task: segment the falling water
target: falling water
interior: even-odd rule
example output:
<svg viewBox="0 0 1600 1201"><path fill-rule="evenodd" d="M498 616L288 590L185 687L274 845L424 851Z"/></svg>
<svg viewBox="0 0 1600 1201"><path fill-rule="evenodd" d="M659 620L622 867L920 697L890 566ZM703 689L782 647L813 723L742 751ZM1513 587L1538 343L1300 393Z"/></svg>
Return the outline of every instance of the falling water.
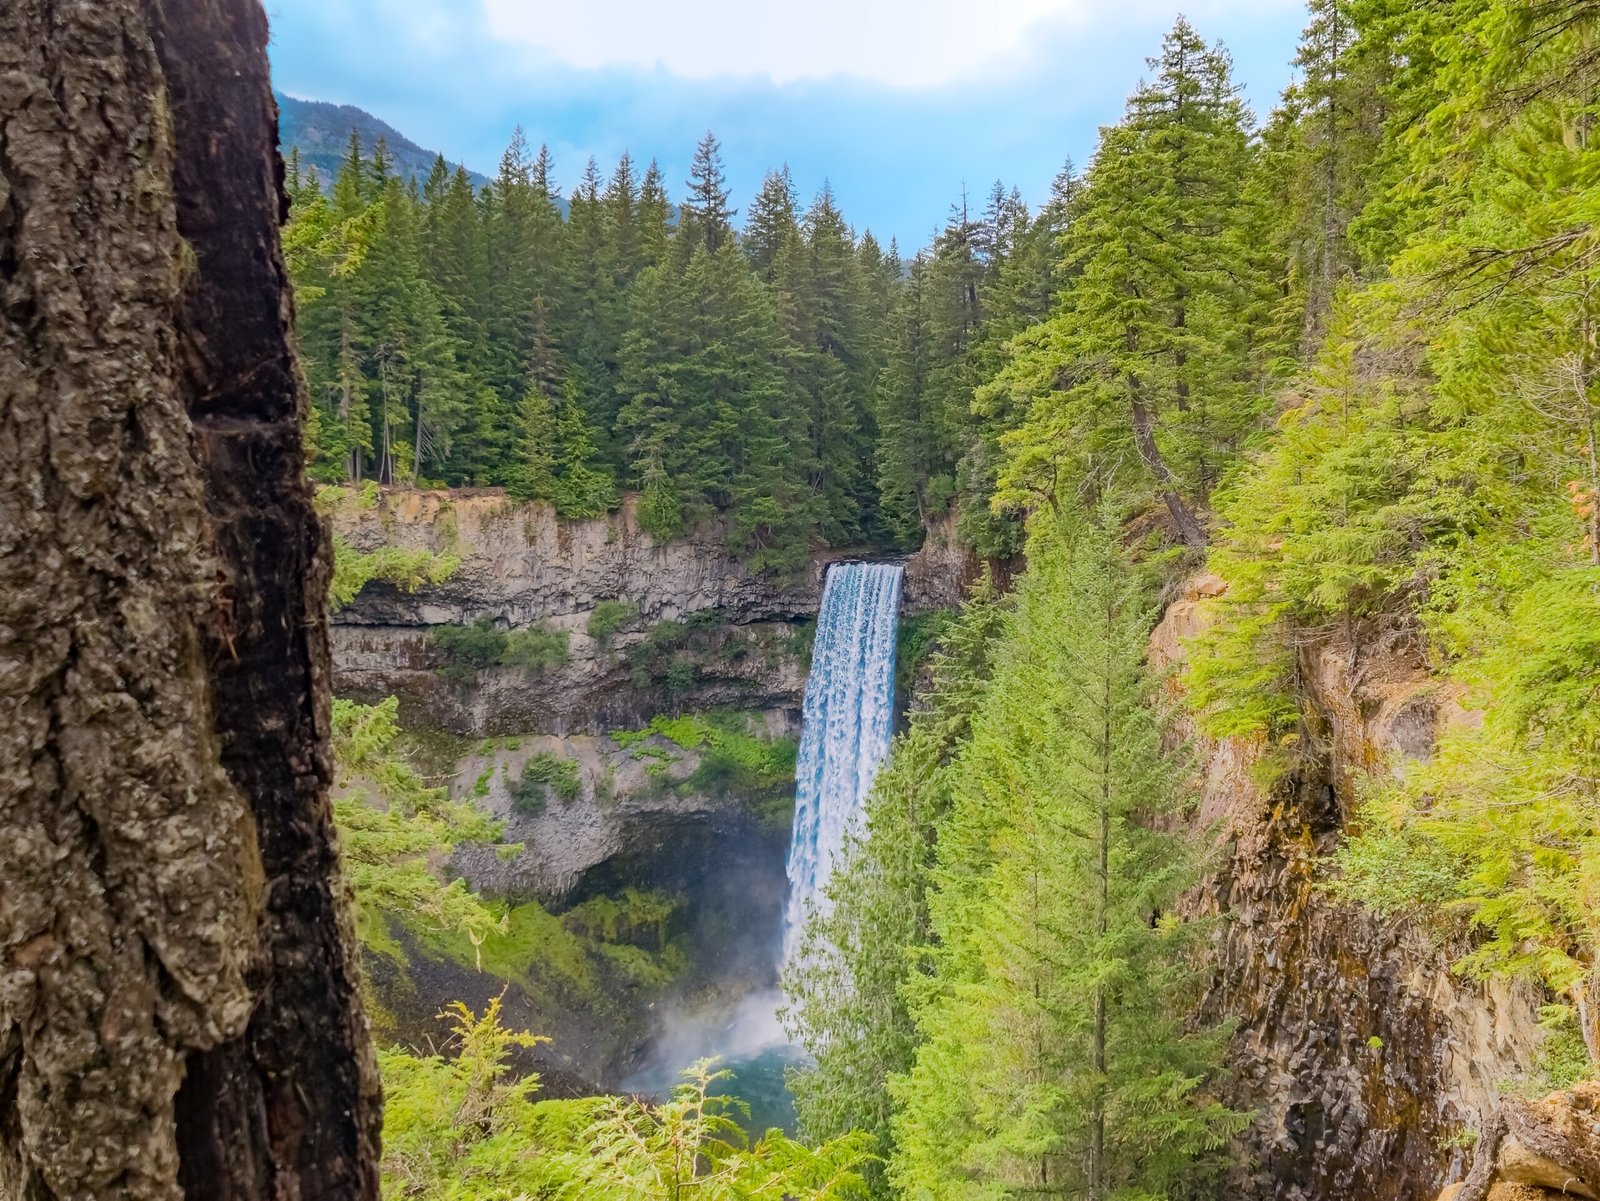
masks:
<svg viewBox="0 0 1600 1201"><path fill-rule="evenodd" d="M797 769L797 798L787 871L790 887L784 934L784 960L794 954L809 907L825 907L823 891L845 838L861 810L892 736L895 657L902 570L897 564L839 564L828 572L817 623L812 662L804 699L804 717Z"/></svg>
<svg viewBox="0 0 1600 1201"><path fill-rule="evenodd" d="M783 938L784 961L795 953L808 909L826 903L822 893L846 835L861 810L892 734L895 656L902 569L895 565L834 565L826 578L804 703L804 720L797 769L797 800L787 870L790 887ZM732 1089L760 1109L757 1134L768 1124L794 1129L794 1113L784 1074L804 1053L789 1044L778 1015L785 998L774 988L745 995L732 1010L719 1005L667 1014L649 1059L622 1087L662 1097L678 1082L683 1068L706 1055L718 1056L734 1074Z"/></svg>

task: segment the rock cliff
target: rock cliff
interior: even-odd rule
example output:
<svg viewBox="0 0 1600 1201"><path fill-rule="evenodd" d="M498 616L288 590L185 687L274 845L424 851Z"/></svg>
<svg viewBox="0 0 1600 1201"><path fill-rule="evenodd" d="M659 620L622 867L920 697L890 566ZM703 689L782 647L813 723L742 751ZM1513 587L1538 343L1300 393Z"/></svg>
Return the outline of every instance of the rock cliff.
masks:
<svg viewBox="0 0 1600 1201"><path fill-rule="evenodd" d="M619 1086L642 1063L664 1014L686 1007L713 1011L774 985L792 797L705 772L704 750L638 734L657 716L737 711L761 739L796 735L814 620L828 563L858 557L848 552L818 551L797 579L780 581L748 572L713 526L662 544L640 529L632 504L605 518L561 521L544 505L517 505L497 491L386 491L329 494L332 531L346 552L425 551L457 561L447 578L413 589L374 578L331 617L336 693L369 703L396 694L403 727L426 735L429 774L505 822L513 856L492 847L459 847L453 868L487 896L540 904L558 916L593 901L645 889L674 901L670 933L689 959L675 979L651 990L563 998L558 990L513 986L506 1003L511 1019L555 1037L528 1060L560 1092ZM484 1001L504 985L467 961L442 957L401 930L408 965L380 957L371 966L385 1009L405 1038L423 1039L439 1006L452 999ZM907 560L905 606L911 613L958 605L974 563L954 539L952 521L936 527L925 551ZM526 666L486 656L452 661L440 634L481 624L490 640L532 632L563 647ZM530 806L517 797L519 779L542 757L568 765L569 789ZM595 622L610 601L611 622Z"/></svg>
<svg viewBox="0 0 1600 1201"><path fill-rule="evenodd" d="M1217 917L1218 970L1205 1003L1213 1015L1235 1020L1236 1103L1257 1113L1248 1142L1256 1164L1240 1195L1265 1201L1423 1201L1461 1173L1461 1148L1505 1080L1528 1070L1537 1056L1536 999L1518 988L1474 984L1450 972L1448 955L1420 932L1340 903L1318 886L1328 870L1325 860L1351 819L1360 780L1430 754L1441 722L1474 720L1430 675L1415 644L1399 633L1359 629L1301 648L1300 672L1309 739L1292 770L1265 788L1257 783L1265 749L1258 741L1194 739L1204 778L1195 831L1214 840L1213 874L1190 900L1193 913ZM1152 640L1156 662L1180 663L1185 639L1203 628L1205 599L1222 591L1221 580L1202 575L1169 607Z"/></svg>
<svg viewBox="0 0 1600 1201"><path fill-rule="evenodd" d="M399 695L403 722L441 726L459 733L593 733L640 724L665 709L798 710L808 648L802 628L818 611L823 576L829 563L857 557L847 551L818 551L798 579L783 581L752 573L726 549L723 532L713 525L679 539L659 543L639 527L632 503L604 518L563 521L546 505L516 505L497 490L438 492L387 490L367 506L347 497L330 515L336 538L359 553L392 547L451 555L460 563L446 580L410 591L375 579L331 619L337 692L362 699ZM519 630L537 626L567 635L566 662L535 676L520 668L488 668L466 682L443 674L429 634L438 627L486 619L500 629ZM905 609L914 612L957 605L975 564L954 539L952 520L936 525L924 550L907 559ZM652 679L631 653L658 631L680 623L695 627L694 678ZM638 618L601 644L587 630L596 606L607 600L635 605Z"/></svg>

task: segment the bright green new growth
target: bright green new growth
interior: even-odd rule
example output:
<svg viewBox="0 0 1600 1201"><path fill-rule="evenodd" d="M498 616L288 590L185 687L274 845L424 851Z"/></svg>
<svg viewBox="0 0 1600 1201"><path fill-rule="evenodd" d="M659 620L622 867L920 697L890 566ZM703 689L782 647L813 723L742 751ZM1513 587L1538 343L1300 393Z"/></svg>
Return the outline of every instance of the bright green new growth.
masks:
<svg viewBox="0 0 1600 1201"><path fill-rule="evenodd" d="M393 546L383 546L370 553L357 552L337 537L334 541L334 569L330 592L331 608L338 609L350 603L366 584L375 579L387 581L407 592L415 592L424 585L439 584L450 578L461 565L458 556L437 553L423 549L411 550Z"/></svg>
<svg viewBox="0 0 1600 1201"><path fill-rule="evenodd" d="M491 1001L481 1017L457 1002L439 1016L452 1021L451 1056L421 1056L393 1049L379 1055L386 1086L383 1174L384 1196L460 1201L519 1197L587 1201L743 1201L765 1197L802 1201L841 1201L858 1195L859 1168L869 1157L866 1141L857 1135L812 1150L771 1130L751 1145L732 1116L739 1103L710 1091L727 1076L705 1060L691 1068L669 1101L656 1105L629 1098L543 1102L535 1100L539 1078L511 1076L511 1052L548 1040L503 1028L500 998Z"/></svg>
<svg viewBox="0 0 1600 1201"><path fill-rule="evenodd" d="M1550 10L1518 2L1460 3L1429 13L1387 2L1345 11L1321 5L1314 54L1335 134L1319 154L1368 165L1348 241L1380 283L1327 289L1328 316L1318 355L1288 388L1278 430L1218 496L1225 536L1211 562L1229 587L1193 656L1189 679L1213 733L1262 735L1282 749L1298 742L1300 648L1338 645L1354 664L1366 638L1408 636L1443 677L1436 693L1445 718L1467 708L1446 723L1432 756L1368 787L1352 838L1338 854L1336 889L1384 913L1403 912L1476 937L1458 966L1465 974L1531 977L1561 999L1593 1065L1600 1064L1600 942L1594 893L1600 743L1593 715L1600 661L1594 638L1600 545L1600 289L1593 258L1599 223L1593 20L1548 20ZM1385 132L1338 124L1349 88L1374 93L1394 122ZM1337 175L1335 211L1351 213L1353 176Z"/></svg>
<svg viewBox="0 0 1600 1201"><path fill-rule="evenodd" d="M699 752L699 764L679 786L684 793L698 792L720 797L735 796L755 804L792 795L797 749L794 738L769 738L757 726L758 719L746 714L729 712L679 717L657 716L643 732L615 731L611 736L621 747L634 749L636 757L655 749L638 745L652 735L659 736L684 750Z"/></svg>
<svg viewBox="0 0 1600 1201"><path fill-rule="evenodd" d="M1165 749L1166 726L1143 662L1153 614L1144 580L1121 550L1109 507L1093 517L1049 525L1029 542L1029 564L994 650L993 673L948 770L949 810L938 823L923 970L906 985L919 1042L911 1068L892 1079L894 1150L889 1173L901 1196L922 1199L1040 1194L1106 1199L1199 1191L1222 1170L1227 1143L1248 1121L1211 1098L1207 1087L1221 1069L1221 1032L1190 1028L1185 1021L1196 982L1185 927L1171 918L1171 906L1195 876L1181 839L1151 826L1182 803L1185 763Z"/></svg>
<svg viewBox="0 0 1600 1201"><path fill-rule="evenodd" d="M333 801L344 863L356 901L358 930L364 942L377 951L403 959L388 930L391 921L460 934L475 944L503 927L503 920L459 879L443 882L432 865L464 842L500 843L503 828L469 802L451 802L445 789L432 787L396 752L398 701L392 697L373 707L337 698L333 703L333 746L340 790Z"/></svg>

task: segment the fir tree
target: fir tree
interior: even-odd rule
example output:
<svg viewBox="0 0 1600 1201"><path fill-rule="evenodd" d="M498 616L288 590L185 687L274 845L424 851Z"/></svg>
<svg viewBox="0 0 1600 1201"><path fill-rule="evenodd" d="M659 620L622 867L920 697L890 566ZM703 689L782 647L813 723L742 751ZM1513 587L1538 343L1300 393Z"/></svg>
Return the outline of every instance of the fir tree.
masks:
<svg viewBox="0 0 1600 1201"><path fill-rule="evenodd" d="M1207 1096L1204 1085L1218 1070L1222 1047L1216 1034L1186 1030L1183 1016L1194 977L1185 964L1182 927L1163 916L1189 878L1179 840L1149 824L1180 798L1183 765L1165 752L1163 722L1143 666L1152 614L1142 582L1119 550L1113 514L1105 509L1095 519L1043 530L1029 547L1029 564L987 689L952 775L950 816L941 824L930 914L932 975L912 990L920 1042L912 1069L894 1081L896 1150L889 1171L904 1196L932 1198L1002 1195L1108 1198L1192 1192L1221 1167L1219 1152L1246 1121Z"/></svg>
<svg viewBox="0 0 1600 1201"><path fill-rule="evenodd" d="M785 245L799 236L797 217L798 202L789 169L786 165L778 171L768 174L747 215L742 245L758 276L770 283L774 280L777 260Z"/></svg>
<svg viewBox="0 0 1600 1201"><path fill-rule="evenodd" d="M1123 123L1104 131L1073 226L1072 265L1077 275L1063 311L1012 370L1013 389L1038 397L1023 428L1006 440L1012 458L1004 480L1009 497L1028 502L1072 486L1088 463L1110 461L1129 452L1142 464L1181 542L1200 549L1207 539L1197 510L1221 475L1222 458L1251 432L1264 401L1252 375L1245 315L1267 286L1243 232L1251 229L1243 186L1252 163L1247 114L1239 100L1226 53L1206 45L1181 18L1150 63L1157 75L1134 94Z"/></svg>
<svg viewBox="0 0 1600 1201"><path fill-rule="evenodd" d="M687 196L682 206L680 236L687 247L699 245L714 253L732 237L732 217L737 213L728 204L729 196L719 143L709 131L698 145L692 162Z"/></svg>

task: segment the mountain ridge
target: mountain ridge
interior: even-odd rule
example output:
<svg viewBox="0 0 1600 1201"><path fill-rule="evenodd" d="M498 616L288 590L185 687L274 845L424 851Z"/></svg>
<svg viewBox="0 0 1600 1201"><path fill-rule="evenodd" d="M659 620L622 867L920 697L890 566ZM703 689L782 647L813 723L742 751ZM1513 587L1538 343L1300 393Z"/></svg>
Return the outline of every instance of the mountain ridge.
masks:
<svg viewBox="0 0 1600 1201"><path fill-rule="evenodd" d="M351 130L360 134L363 149L369 153L380 138L384 140L398 174L406 178L415 178L419 184L425 180L439 153L425 149L385 122L357 106L299 98L275 89L273 93L280 109L279 144L285 156L298 149L302 168L314 168L325 186L331 184L346 153ZM490 181L486 175L467 169L474 188L481 188ZM458 164L451 162L452 171Z"/></svg>

